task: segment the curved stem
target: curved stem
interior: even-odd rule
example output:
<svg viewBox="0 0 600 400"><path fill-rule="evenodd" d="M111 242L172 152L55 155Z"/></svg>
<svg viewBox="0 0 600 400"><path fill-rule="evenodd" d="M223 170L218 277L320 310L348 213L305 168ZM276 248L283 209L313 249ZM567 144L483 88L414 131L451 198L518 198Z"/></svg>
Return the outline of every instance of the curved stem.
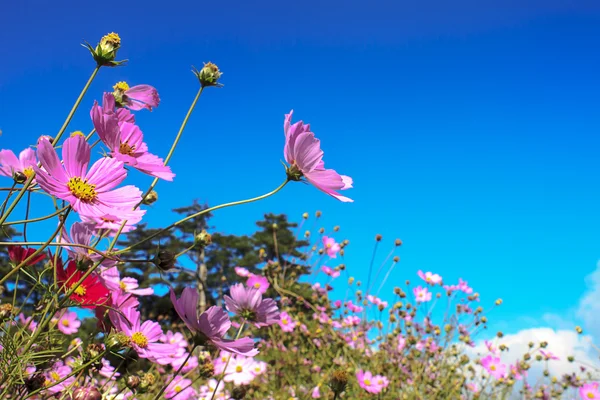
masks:
<svg viewBox="0 0 600 400"><path fill-rule="evenodd" d="M8 222L3 224L3 226L17 225L22 224L37 222L52 218L53 217L67 210L70 206L65 206L65 207L58 210L51 214L41 217L23 220Z"/></svg>
<svg viewBox="0 0 600 400"><path fill-rule="evenodd" d="M193 352L197 346L198 345L194 345L184 361L178 369L173 375L167 384L163 386L159 392L154 398L154 400L158 400L165 391L166 389L173 381L179 374L193 353Z"/></svg>
<svg viewBox="0 0 600 400"><path fill-rule="evenodd" d="M16 182L13 182L13 184L11 188L9 190L9 194L8 192L7 196L2 205L2 210L0 211L0 215L3 215L9 200L15 188L16 184Z"/></svg>
<svg viewBox="0 0 600 400"><path fill-rule="evenodd" d="M80 93L76 101L59 131L53 141L53 147L56 147L59 141L73 117L77 109L90 86L97 74L101 66L96 66L86 84ZM16 198L11 204L5 214L0 217L0 226L3 226L6 220L21 199L35 177L35 172L27 180L23 185L23 186Z"/></svg>
<svg viewBox="0 0 600 400"><path fill-rule="evenodd" d="M115 252L115 254L121 254L128 251L137 246L150 240L175 227L189 220L197 217L201 215L206 214L219 209L254 202L268 197L280 191L289 181L287 178L281 185L272 191L263 195L254 198L232 202L223 204L208 208L177 221L167 227L160 230L138 242L124 249Z"/></svg>
<svg viewBox="0 0 600 400"><path fill-rule="evenodd" d="M230 353L226 363L224 367L223 371L220 375L216 385L215 384L215 389L213 392L210 400L214 400L214 398L217 392L217 388L218 388L225 375L226 371L227 368L232 357L232 354ZM240 327L234 340L238 340L242 332L246 322L245 319L240 326Z"/></svg>
<svg viewBox="0 0 600 400"><path fill-rule="evenodd" d="M204 87L200 87L182 123L174 141L169 152L166 157L164 161L164 165L167 165L172 157L184 130L193 111L203 91ZM142 197L142 201L152 191L158 182L159 178L155 178L146 192ZM136 206L136 208L139 207L141 203Z"/></svg>

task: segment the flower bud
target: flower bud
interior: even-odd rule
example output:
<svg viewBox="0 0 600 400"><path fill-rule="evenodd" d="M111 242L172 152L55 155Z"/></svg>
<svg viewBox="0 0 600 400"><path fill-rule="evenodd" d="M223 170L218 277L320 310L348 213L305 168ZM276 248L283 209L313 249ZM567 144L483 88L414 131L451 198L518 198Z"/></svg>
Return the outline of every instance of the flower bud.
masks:
<svg viewBox="0 0 600 400"><path fill-rule="evenodd" d="M381 241L382 240L382 236L381 234L377 234L375 238L377 242Z"/></svg>
<svg viewBox="0 0 600 400"><path fill-rule="evenodd" d="M203 230L195 236L195 242L198 246L203 248L211 244L212 242L212 236L205 230Z"/></svg>
<svg viewBox="0 0 600 400"><path fill-rule="evenodd" d="M198 372L200 376L208 379L214 375L214 366L211 360L209 359L208 359L198 367Z"/></svg>
<svg viewBox="0 0 600 400"><path fill-rule="evenodd" d="M130 342L130 338L122 332L111 332L107 337L105 341L105 345L107 349L115 352L129 346Z"/></svg>
<svg viewBox="0 0 600 400"><path fill-rule="evenodd" d="M342 370L335 370L332 375L329 381L329 386L336 396L345 391L346 387L348 383L348 375L346 371Z"/></svg>
<svg viewBox="0 0 600 400"><path fill-rule="evenodd" d="M580 326L576 326L575 329L578 334L582 334L583 331L581 327Z"/></svg>
<svg viewBox="0 0 600 400"><path fill-rule="evenodd" d="M137 388L141 383L141 379L139 376L133 375L131 375L126 378L126 384L127 388L132 389L132 390Z"/></svg>
<svg viewBox="0 0 600 400"><path fill-rule="evenodd" d="M4 321L11 318L14 312L14 308L13 308L12 304L6 303L8 304L4 304L0 305L0 321Z"/></svg>
<svg viewBox="0 0 600 400"><path fill-rule="evenodd" d="M217 82L223 74L219 69L214 63L209 62L204 64L203 68L199 72L195 67L193 71L195 75L196 75L200 82L202 87L213 86L221 87L223 85Z"/></svg>
<svg viewBox="0 0 600 400"><path fill-rule="evenodd" d="M25 380L25 386L28 392L30 393L38 390L45 386L44 385L46 378L41 374L37 374L30 377Z"/></svg>
<svg viewBox="0 0 600 400"><path fill-rule="evenodd" d="M99 356L104 352L104 349L102 345L97 343L90 343L87 348L87 352L90 358L91 359L95 358Z"/></svg>
<svg viewBox="0 0 600 400"><path fill-rule="evenodd" d="M247 391L247 387L245 386L235 386L232 391L232 398L236 400L241 400L245 398Z"/></svg>
<svg viewBox="0 0 600 400"><path fill-rule="evenodd" d="M102 400L102 395L98 389L94 387L81 387L76 389L75 389L73 393L72 400Z"/></svg>
<svg viewBox="0 0 600 400"><path fill-rule="evenodd" d="M397 246L397 247L402 245L403 242L401 241L403 240L397 239L395 241L395 246Z"/></svg>
<svg viewBox="0 0 600 400"><path fill-rule="evenodd" d="M114 67L123 64L127 60L119 61L115 61L118 49L120 48L121 42L119 35L113 32L103 36L97 46L94 48L88 43L83 44L91 53L98 66L107 66Z"/></svg>
<svg viewBox="0 0 600 400"><path fill-rule="evenodd" d="M322 216L322 212L320 211L316 211L315 215L317 219L318 218Z"/></svg>
<svg viewBox="0 0 600 400"><path fill-rule="evenodd" d="M495 305L498 306L502 304L502 299L498 299L495 301Z"/></svg>
<svg viewBox="0 0 600 400"><path fill-rule="evenodd" d="M22 172L18 171L13 171L13 175L12 175L14 182L18 184L22 184L26 182L28 178L26 174Z"/></svg>
<svg viewBox="0 0 600 400"><path fill-rule="evenodd" d="M304 219L308 219L309 215L309 214L305 212L305 213L302 214L302 218Z"/></svg>
<svg viewBox="0 0 600 400"><path fill-rule="evenodd" d="M146 205L150 205L154 203L158 200L158 195L156 191L152 190L151 192L146 195L143 199L142 203Z"/></svg>
<svg viewBox="0 0 600 400"><path fill-rule="evenodd" d="M138 388L138 392L143 393L147 391L156 381L156 377L151 373L145 373L141 378L140 384Z"/></svg>
<svg viewBox="0 0 600 400"><path fill-rule="evenodd" d="M160 250L151 261L162 271L167 271L174 268L176 260L175 255L171 251L165 250Z"/></svg>

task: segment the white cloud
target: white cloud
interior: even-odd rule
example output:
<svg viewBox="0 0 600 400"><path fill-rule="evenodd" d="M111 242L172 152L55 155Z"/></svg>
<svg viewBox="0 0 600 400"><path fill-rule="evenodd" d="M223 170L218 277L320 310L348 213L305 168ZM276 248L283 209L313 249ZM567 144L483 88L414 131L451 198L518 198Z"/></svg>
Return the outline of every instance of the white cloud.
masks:
<svg viewBox="0 0 600 400"><path fill-rule="evenodd" d="M586 330L595 337L600 337L600 262L599 262L596 270L585 278L587 288L586 291L580 299L576 312L577 318L582 321L581 325L583 325Z"/></svg>

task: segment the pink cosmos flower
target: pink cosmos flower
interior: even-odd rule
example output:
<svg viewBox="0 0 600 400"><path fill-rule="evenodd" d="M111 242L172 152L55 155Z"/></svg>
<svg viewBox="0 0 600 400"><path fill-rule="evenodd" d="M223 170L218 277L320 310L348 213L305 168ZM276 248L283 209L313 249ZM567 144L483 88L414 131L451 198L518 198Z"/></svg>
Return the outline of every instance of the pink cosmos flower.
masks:
<svg viewBox="0 0 600 400"><path fill-rule="evenodd" d="M345 203L354 201L339 194L337 191L352 188L352 180L349 176L341 175L331 169L325 169L323 160L323 152L320 147L320 141L314 137L314 133L310 131L310 125L306 124L301 121L291 125L293 110L285 116L284 125L285 142L284 153L285 159L290 166L288 169L288 176L294 180L299 180L303 177L318 189Z"/></svg>
<svg viewBox="0 0 600 400"><path fill-rule="evenodd" d="M200 315L197 314L198 294L194 288L185 287L179 300L171 288L170 297L172 302L177 313L189 329L205 342L209 342L219 349L246 356L253 356L259 353L254 347L254 343L252 339L247 337L236 340L229 340L224 338L231 326L231 322L226 312L219 307L213 306Z"/></svg>
<svg viewBox="0 0 600 400"><path fill-rule="evenodd" d="M91 247L95 224L78 222L76 222L71 225L70 236L64 228L60 238L61 242L69 244L77 244ZM77 262L78 264L93 263L100 261L103 257L99 254L82 247L74 246L65 246L69 258ZM102 267L109 268L117 264L115 260L105 259L102 262Z"/></svg>
<svg viewBox="0 0 600 400"><path fill-rule="evenodd" d="M340 308L342 305L342 301L340 300L336 300L335 302L334 300L334 304L333 302L335 308Z"/></svg>
<svg viewBox="0 0 600 400"><path fill-rule="evenodd" d="M527 375L527 371L521 369L518 362L513 365L509 365L510 372L513 378L517 380L521 380L522 379L525 374L525 376Z"/></svg>
<svg viewBox="0 0 600 400"><path fill-rule="evenodd" d="M98 216L109 212L118 214L124 209L131 209L141 201L141 191L133 186L125 186L118 189L113 189L126 178L127 173L121 161L109 158L103 158L95 162L87 172L91 149L84 137L78 135L68 138L63 144L62 152L64 165L63 166L50 142L42 139L38 145L37 154L44 169L33 166L39 186L46 192L70 203L75 212L89 216Z"/></svg>
<svg viewBox="0 0 600 400"><path fill-rule="evenodd" d="M287 312L283 311L280 315L280 319L278 323L284 332L292 332L294 329L296 325L295 321L291 318Z"/></svg>
<svg viewBox="0 0 600 400"><path fill-rule="evenodd" d="M370 371L363 372L363 370L358 370L356 373L357 380L360 387L369 393L373 394L377 394L381 392L383 388L374 378L375 378Z"/></svg>
<svg viewBox="0 0 600 400"><path fill-rule="evenodd" d="M406 345L406 340L403 336L399 335L397 339L398 343L397 348L397 350L400 354L405 347Z"/></svg>
<svg viewBox="0 0 600 400"><path fill-rule="evenodd" d="M70 386L74 383L76 378L74 376L70 377L63 381L57 384L57 382L69 375L72 371L71 367L65 365L62 361L58 361L53 365L51 369L44 374L45 380L44 384L47 388L47 391L51 393L58 393L64 390Z"/></svg>
<svg viewBox="0 0 600 400"><path fill-rule="evenodd" d="M225 370L225 375L223 379L226 382L232 382L236 385L246 385L250 383L255 377L255 376L252 372L254 362L252 358L245 357L237 355L231 358L227 367Z"/></svg>
<svg viewBox="0 0 600 400"><path fill-rule="evenodd" d="M592 383L587 383L583 385L579 388L579 393L582 400L585 399L585 400L594 399L600 399L600 394L599 383L595 382L590 382Z"/></svg>
<svg viewBox="0 0 600 400"><path fill-rule="evenodd" d="M67 311L62 313L62 314L58 316L57 327L59 331L66 335L70 335L76 333L81 325L81 321L79 321L76 313Z"/></svg>
<svg viewBox="0 0 600 400"><path fill-rule="evenodd" d="M181 366L181 372L185 374L197 368L199 364L197 356L192 356L188 358L188 353L184 352L181 356L171 361L171 365L173 369L178 370Z"/></svg>
<svg viewBox="0 0 600 400"><path fill-rule="evenodd" d="M362 312L364 308L361 306L353 304L353 303L351 300L347 302L346 306L349 310L353 312L358 313Z"/></svg>
<svg viewBox="0 0 600 400"><path fill-rule="evenodd" d="M380 386L384 389L388 387L390 382L388 378L385 376L379 375L377 375L373 377L373 380Z"/></svg>
<svg viewBox="0 0 600 400"><path fill-rule="evenodd" d="M487 340L484 340L484 343L489 352L493 353L494 354L498 354L499 352L496 346L491 342Z"/></svg>
<svg viewBox="0 0 600 400"><path fill-rule="evenodd" d="M476 383L468 383L466 386L468 390L474 393L476 393L478 392L478 388Z"/></svg>
<svg viewBox="0 0 600 400"><path fill-rule="evenodd" d="M164 364L159 361L172 352L173 346L165 343L160 343L159 340L163 333L161 326L157 322L151 321L146 321L141 323L140 313L133 308L127 308L122 311L124 315L118 314L114 320L116 328L130 338L130 345L136 352L140 358L145 358L157 363Z"/></svg>
<svg viewBox="0 0 600 400"><path fill-rule="evenodd" d="M481 364L486 371L496 379L504 378L506 376L506 372L507 368L505 364L501 363L500 357L489 355L481 359Z"/></svg>
<svg viewBox="0 0 600 400"><path fill-rule="evenodd" d="M413 293L415 297L415 301L420 303L421 302L426 302L431 301L432 297L432 293L428 291L429 290L425 287L426 288L419 286L413 289Z"/></svg>
<svg viewBox="0 0 600 400"><path fill-rule="evenodd" d="M311 398L320 398L321 396L320 392L320 388L318 384L317 386L315 386L311 392Z"/></svg>
<svg viewBox="0 0 600 400"><path fill-rule="evenodd" d="M135 210L131 209L120 209L116 211L112 210L98 210L98 214L92 216L84 215L80 215L82 221L88 223L93 224L96 235L102 235L115 236L120 229L124 220L126 222L121 232L122 233L126 233L135 229L136 225L140 222L146 211L139 208Z"/></svg>
<svg viewBox="0 0 600 400"><path fill-rule="evenodd" d="M27 179L34 173L33 167L37 162L34 149L28 148L20 152L18 159L16 156L11 150L0 150L0 175L14 178L14 173L22 173Z"/></svg>
<svg viewBox="0 0 600 400"><path fill-rule="evenodd" d="M138 282L135 278L129 277L121 278L117 267L111 267L113 268L102 269L99 275L106 287L112 292L121 292L122 294L129 293L139 296L145 296L154 294L153 288L139 288Z"/></svg>
<svg viewBox="0 0 600 400"><path fill-rule="evenodd" d="M337 258L337 254L340 250L340 245L336 242L334 238L323 236L322 240L325 250L329 257L333 258Z"/></svg>
<svg viewBox="0 0 600 400"><path fill-rule="evenodd" d="M417 274L422 279L427 283L431 285L434 285L441 284L442 280L441 276L437 274L433 274L430 272L423 273L420 269Z"/></svg>
<svg viewBox="0 0 600 400"><path fill-rule="evenodd" d="M235 267L234 270L237 275L241 277L247 277L250 275L250 271L249 273L248 269L241 267L237 266L239 267Z"/></svg>
<svg viewBox="0 0 600 400"><path fill-rule="evenodd" d="M192 386L192 382L190 379L186 379L178 375L171 382L167 387L164 395L166 399L188 400L196 397L197 393Z"/></svg>
<svg viewBox="0 0 600 400"><path fill-rule="evenodd" d="M559 360L559 357L558 357L551 352L549 351L540 350L540 352L545 359L546 360Z"/></svg>
<svg viewBox="0 0 600 400"><path fill-rule="evenodd" d="M115 368L111 365L109 360L102 358L101 363L102 363L102 367L98 372L98 374L108 379L115 380L121 375L119 372L115 372Z"/></svg>
<svg viewBox="0 0 600 400"><path fill-rule="evenodd" d="M30 317L25 317L24 313L20 313L17 317L20 323L27 327L31 332L35 332L35 331L37 327L37 322L33 320L33 317L29 316Z"/></svg>
<svg viewBox="0 0 600 400"><path fill-rule="evenodd" d="M102 107L95 103L91 111L91 117L95 128L100 138L110 150L110 155L114 158L146 174L172 182L174 175L171 171L171 167L165 165L163 160L157 156L148 152L148 146L143 140L143 134L140 128L133 123L129 122L119 121L115 111L115 99L113 95L105 92Z"/></svg>
<svg viewBox="0 0 600 400"><path fill-rule="evenodd" d="M459 278L459 282L457 286L457 289L462 291L466 294L471 294L473 293L473 289L468 286L467 281L463 281L462 278Z"/></svg>
<svg viewBox="0 0 600 400"><path fill-rule="evenodd" d="M246 320L253 322L256 327L262 327L269 326L279 321L279 311L275 300L268 298L263 300L261 291L253 287L245 287L241 284L235 284L230 289L230 296L225 295L224 299L228 310L233 313L240 316Z"/></svg>
<svg viewBox="0 0 600 400"><path fill-rule="evenodd" d="M164 343L168 343L184 349L188 347L188 343L184 336L181 333L177 332L168 331L159 339Z"/></svg>
<svg viewBox="0 0 600 400"><path fill-rule="evenodd" d="M252 287L258 290L262 295L266 292L270 285L266 277L258 275L252 274L252 276L251 274L246 282L246 286L248 287Z"/></svg>
<svg viewBox="0 0 600 400"><path fill-rule="evenodd" d="M267 363L262 361L257 361L255 360L253 364L252 369L251 371L253 375L258 376L266 372L267 368Z"/></svg>
<svg viewBox="0 0 600 400"><path fill-rule="evenodd" d="M336 270L326 266L322 266L321 269L324 273L332 278L336 278L340 276L340 271Z"/></svg>
<svg viewBox="0 0 600 400"><path fill-rule="evenodd" d="M151 111L153 107L158 107L160 100L157 90L152 86L145 84L130 87L124 82L120 82L115 85L115 90L119 91L121 95L121 102L120 106L126 107L132 110L137 111L144 109Z"/></svg>

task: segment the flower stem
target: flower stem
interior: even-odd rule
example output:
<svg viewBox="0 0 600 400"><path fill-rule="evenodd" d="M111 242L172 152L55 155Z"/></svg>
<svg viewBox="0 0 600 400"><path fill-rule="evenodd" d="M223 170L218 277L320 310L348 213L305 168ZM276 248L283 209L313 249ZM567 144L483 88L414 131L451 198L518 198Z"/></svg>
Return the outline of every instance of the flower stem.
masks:
<svg viewBox="0 0 600 400"><path fill-rule="evenodd" d="M178 369L173 375L167 384L163 386L159 392L154 398L154 400L158 400L160 397L165 391L168 386L172 383L175 378L181 371L193 353L193 352L197 346L198 345L194 345L184 361Z"/></svg>
<svg viewBox="0 0 600 400"><path fill-rule="evenodd" d="M217 389L219 386L224 377L227 368L232 357L232 354L230 353L226 363L223 369L223 371L220 375L216 385L215 384L215 389L213 392L210 400L214 400L214 398L217 392ZM235 340L238 340L243 330L246 321L244 320L240 326L240 327L236 335Z"/></svg>
<svg viewBox="0 0 600 400"><path fill-rule="evenodd" d="M202 86L198 91L184 119L169 152L166 157L164 161L164 165L167 165L172 157L184 130L192 113L195 108L198 101L203 91L204 87ZM142 197L142 201L152 191L158 182L159 178L155 178L146 192ZM136 208L139 207L141 203L136 206Z"/></svg>
<svg viewBox="0 0 600 400"><path fill-rule="evenodd" d="M60 209L53 213L42 217L35 218L16 221L8 222L2 225L5 226L16 225L29 223L38 222L44 220L49 219L67 210L70 206L64 206L66 207Z"/></svg>
<svg viewBox="0 0 600 400"><path fill-rule="evenodd" d="M281 185L272 191L263 195L249 199L226 203L205 209L197 213L188 216L160 230L138 242L124 249L115 252L115 254L121 254L128 251L137 246L152 239L173 228L189 220L197 217L201 215L206 214L219 209L253 202L264 199L279 192L289 181L287 178Z"/></svg>
<svg viewBox="0 0 600 400"><path fill-rule="evenodd" d="M76 101L59 131L53 141L53 147L56 147L59 141L73 117L82 100L101 67L97 65L86 84L80 93ZM0 226L3 226L6 220L21 199L35 177L35 173L33 173L23 185L23 186L16 198L11 204L5 214L0 217Z"/></svg>

